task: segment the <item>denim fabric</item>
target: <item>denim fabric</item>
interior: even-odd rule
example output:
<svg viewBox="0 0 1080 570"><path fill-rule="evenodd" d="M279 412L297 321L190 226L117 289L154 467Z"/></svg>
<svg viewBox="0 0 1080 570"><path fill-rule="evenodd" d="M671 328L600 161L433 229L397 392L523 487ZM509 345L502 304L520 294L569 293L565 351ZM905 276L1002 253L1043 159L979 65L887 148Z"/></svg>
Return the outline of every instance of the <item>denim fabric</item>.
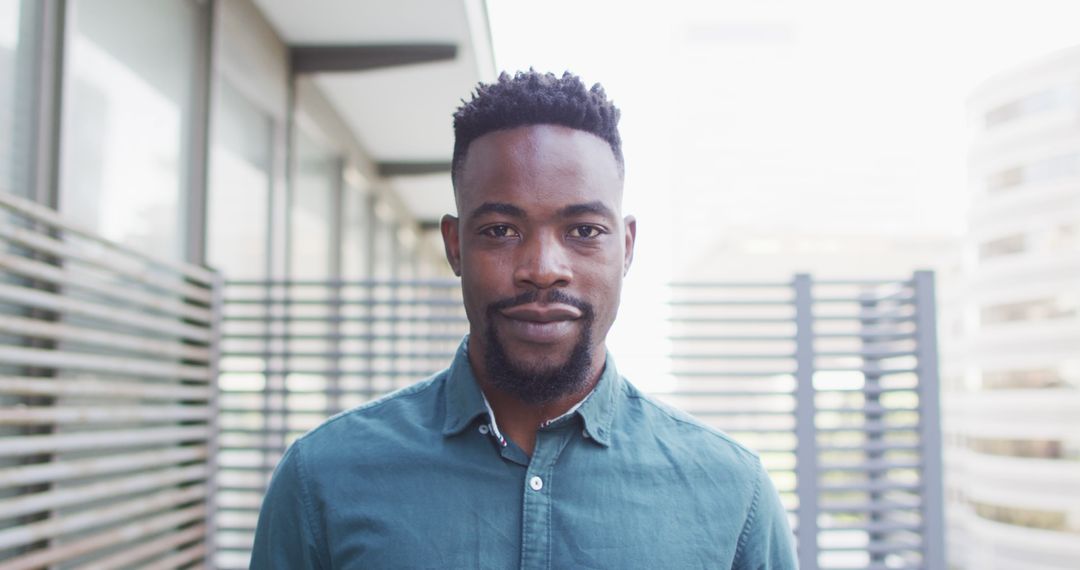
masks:
<svg viewBox="0 0 1080 570"><path fill-rule="evenodd" d="M796 568L792 534L776 492L756 455L687 415L649 399L619 375L609 354L603 375L591 396L573 413L539 430L531 459L511 441L501 443L490 428L487 409L467 358L465 339L450 368L418 384L336 416L293 443L277 467L259 516L251 568L398 568L573 569L690 568L785 569Z"/></svg>

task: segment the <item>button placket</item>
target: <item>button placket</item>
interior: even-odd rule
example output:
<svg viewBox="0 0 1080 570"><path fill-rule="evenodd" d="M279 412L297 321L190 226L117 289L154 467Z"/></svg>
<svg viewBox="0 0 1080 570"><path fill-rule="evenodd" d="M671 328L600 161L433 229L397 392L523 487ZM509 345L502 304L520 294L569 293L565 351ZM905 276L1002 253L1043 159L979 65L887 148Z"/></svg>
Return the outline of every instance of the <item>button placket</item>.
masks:
<svg viewBox="0 0 1080 570"><path fill-rule="evenodd" d="M553 503L554 470L559 456L576 433L576 429L557 429L553 430L541 429L537 433L534 449L525 475L524 484L522 531L522 548L521 569L548 569L550 565L551 542L552 532L551 526Z"/></svg>

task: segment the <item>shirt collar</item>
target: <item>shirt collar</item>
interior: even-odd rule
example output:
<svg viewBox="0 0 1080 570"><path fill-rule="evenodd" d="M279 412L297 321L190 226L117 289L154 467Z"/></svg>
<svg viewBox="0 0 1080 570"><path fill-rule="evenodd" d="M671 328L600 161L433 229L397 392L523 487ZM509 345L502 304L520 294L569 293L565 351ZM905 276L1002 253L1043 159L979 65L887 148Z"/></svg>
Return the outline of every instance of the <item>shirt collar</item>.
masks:
<svg viewBox="0 0 1080 570"><path fill-rule="evenodd" d="M447 381L445 387L445 417L443 434L447 436L459 434L472 423L477 416L489 413L489 408L477 382L468 357L468 335L461 343L447 373ZM582 417L585 432L590 439L605 447L610 445L611 426L615 412L616 396L621 380L609 351L606 355L605 368L595 388L576 408L569 411L567 415L575 413Z"/></svg>

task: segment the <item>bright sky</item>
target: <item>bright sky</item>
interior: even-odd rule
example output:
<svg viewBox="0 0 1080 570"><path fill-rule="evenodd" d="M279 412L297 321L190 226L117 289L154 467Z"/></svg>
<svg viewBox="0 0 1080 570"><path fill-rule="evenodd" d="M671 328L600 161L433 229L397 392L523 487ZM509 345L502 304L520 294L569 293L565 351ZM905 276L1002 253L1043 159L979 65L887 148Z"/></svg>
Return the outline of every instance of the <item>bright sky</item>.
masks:
<svg viewBox="0 0 1080 570"><path fill-rule="evenodd" d="M639 219L638 251L611 344L632 343L642 359L656 361L666 348L632 331L663 316L655 300L672 267L724 234L754 230L768 233L915 236L961 236L966 208L967 97L987 76L1053 51L1080 44L1080 2L1073 0L774 0L634 2L607 0L549 0L542 2L487 0L498 69L572 70L590 83L601 82L623 111L622 131L627 159L625 210Z"/></svg>

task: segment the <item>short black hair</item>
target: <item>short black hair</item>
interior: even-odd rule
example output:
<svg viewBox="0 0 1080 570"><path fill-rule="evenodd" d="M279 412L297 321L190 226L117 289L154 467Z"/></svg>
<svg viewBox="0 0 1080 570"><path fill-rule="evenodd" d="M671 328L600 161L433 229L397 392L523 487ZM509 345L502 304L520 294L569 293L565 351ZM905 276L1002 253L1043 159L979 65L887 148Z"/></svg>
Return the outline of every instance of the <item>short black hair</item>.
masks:
<svg viewBox="0 0 1080 570"><path fill-rule="evenodd" d="M451 171L454 182L464 162L468 147L474 140L490 132L529 125L545 124L560 125L594 134L608 143L622 172L624 163L618 126L620 111L607 97L603 87L598 83L588 90L579 77L567 71L559 78L551 73L540 73L531 69L527 72L517 72L512 76L505 72L501 73L497 81L489 84L480 83L470 101L463 103L453 115L455 140Z"/></svg>

